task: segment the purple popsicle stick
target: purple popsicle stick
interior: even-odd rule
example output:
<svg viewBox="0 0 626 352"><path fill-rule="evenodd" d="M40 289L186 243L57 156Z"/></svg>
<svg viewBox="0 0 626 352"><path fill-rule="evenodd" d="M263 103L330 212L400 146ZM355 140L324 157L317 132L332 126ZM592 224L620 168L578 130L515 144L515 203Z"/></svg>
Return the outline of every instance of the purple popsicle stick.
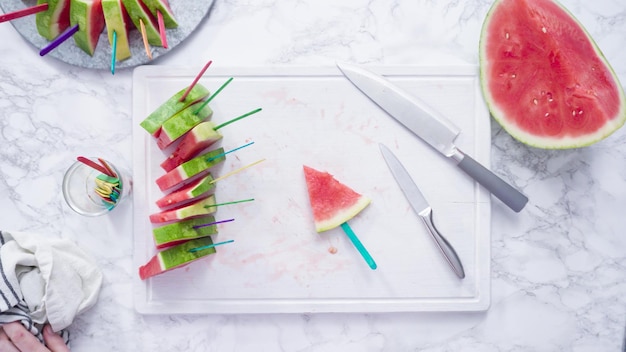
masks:
<svg viewBox="0 0 626 352"><path fill-rule="evenodd" d="M79 29L79 25L77 24L69 28L54 39L40 51L40 56L44 56L75 34Z"/></svg>

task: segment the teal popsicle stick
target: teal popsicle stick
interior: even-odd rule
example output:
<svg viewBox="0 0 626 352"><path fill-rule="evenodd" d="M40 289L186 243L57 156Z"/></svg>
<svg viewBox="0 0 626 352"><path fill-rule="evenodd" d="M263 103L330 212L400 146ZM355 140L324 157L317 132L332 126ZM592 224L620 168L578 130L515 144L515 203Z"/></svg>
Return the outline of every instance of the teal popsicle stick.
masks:
<svg viewBox="0 0 626 352"><path fill-rule="evenodd" d="M227 240L229 241L225 241L205 246L197 247L190 249L189 252L194 252L210 248L217 246L234 242L234 240Z"/></svg>
<svg viewBox="0 0 626 352"><path fill-rule="evenodd" d="M356 248L373 271L377 268L377 265L367 250L360 241L347 222L341 223L341 227Z"/></svg>
<svg viewBox="0 0 626 352"><path fill-rule="evenodd" d="M112 38L112 49L111 68L111 72L113 76L115 73L116 56L117 46L117 35L116 31L113 31Z"/></svg>

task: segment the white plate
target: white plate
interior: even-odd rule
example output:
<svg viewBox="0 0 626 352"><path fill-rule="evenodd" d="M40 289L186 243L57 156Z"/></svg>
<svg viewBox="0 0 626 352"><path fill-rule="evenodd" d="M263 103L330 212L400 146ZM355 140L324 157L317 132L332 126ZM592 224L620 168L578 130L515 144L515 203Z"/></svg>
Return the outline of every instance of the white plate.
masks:
<svg viewBox="0 0 626 352"><path fill-rule="evenodd" d="M169 4L180 26L174 29L167 29L168 49L152 46L151 51L153 59L168 53L187 38L207 15L213 3L213 0L192 1L182 0L170 0ZM99 69L111 69L111 50L105 29L101 35L93 57L89 55L76 46L73 39L69 39L46 55L50 56L72 65L88 68ZM38 33L35 22L35 14L10 21L16 30L29 42L39 50L50 43ZM145 50L139 30L134 29L129 32L129 39L132 55L129 59L116 62L116 68L132 67L150 62ZM22 1L12 0L0 0L0 6L5 14L36 5L37 0L26 0Z"/></svg>
<svg viewBox="0 0 626 352"><path fill-rule="evenodd" d="M216 193L218 202L255 198L253 202L220 207L216 215L217 220L235 218L234 222L220 225L215 241L236 240L217 249L217 253L187 266L144 281L135 276L135 306L142 313L378 312L411 311L474 311L487 309L490 302L490 195L449 161L435 152L382 111L347 81L336 68L211 68L200 81L213 92L230 77L235 78L211 103L214 122L220 123L259 107L264 111L223 128L224 140L219 144L228 150L252 141L256 143L227 156L226 162L214 170L217 176L264 158L264 162L218 182ZM134 69L133 85L134 191L134 263L137 268L156 254L148 215L158 211L154 202L164 194L155 186L155 179L164 173L158 165L167 155L158 149L152 137L139 126L140 121L174 93L189 84L197 74L196 70L145 66ZM476 68L387 67L375 69L442 111L463 130L457 141L460 148L485 165L489 165L490 142L489 117L480 93ZM372 199L372 204L349 222L351 226L378 264L378 270L372 271L354 248L340 228L317 234L314 229L302 168L303 164L331 173L341 182ZM413 213L389 171L379 151L378 142L388 145L403 162L434 208L434 222L458 252L468 275L460 281L444 261L418 217Z"/></svg>

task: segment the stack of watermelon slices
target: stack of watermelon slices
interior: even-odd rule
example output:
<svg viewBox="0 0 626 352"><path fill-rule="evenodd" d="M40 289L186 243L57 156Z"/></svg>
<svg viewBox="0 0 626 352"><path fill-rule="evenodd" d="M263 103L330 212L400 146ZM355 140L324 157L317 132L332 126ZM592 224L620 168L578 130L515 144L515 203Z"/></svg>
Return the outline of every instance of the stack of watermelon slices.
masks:
<svg viewBox="0 0 626 352"><path fill-rule="evenodd" d="M128 34L134 24L135 28L140 29L140 19L144 24L149 44L155 46L163 46L159 32L159 28L156 19L159 13L163 16L165 28L176 28L178 25L167 0L38 0L38 4L48 3L48 10L36 14L36 26L39 34L49 40L53 40L70 26L78 25L78 32L73 35L76 45L90 55L94 54L100 35L106 26L109 43L113 46L113 33L115 32L117 38L116 51L116 60L124 60L131 56Z"/></svg>
<svg viewBox="0 0 626 352"><path fill-rule="evenodd" d="M215 190L211 168L225 160L224 148L213 148L213 144L223 137L211 127L212 110L205 103L210 95L209 90L199 83L193 86L184 100L180 101L188 88L182 89L166 101L139 124L153 137L158 147L170 156L165 160L163 168L166 173L155 181L158 186L166 194L155 203L161 211L150 216L150 222L155 225L152 232L156 248L160 251L145 265L139 268L140 279L144 279L185 265L215 252L213 247L189 253L190 248L205 247L212 244L211 235L218 234L213 215L216 211Z"/></svg>

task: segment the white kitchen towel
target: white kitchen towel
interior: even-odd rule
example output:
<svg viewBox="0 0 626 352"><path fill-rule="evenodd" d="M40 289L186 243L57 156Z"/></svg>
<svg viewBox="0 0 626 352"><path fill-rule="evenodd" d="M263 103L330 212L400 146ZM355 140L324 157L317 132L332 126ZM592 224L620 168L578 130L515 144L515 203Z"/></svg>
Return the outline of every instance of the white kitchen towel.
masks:
<svg viewBox="0 0 626 352"><path fill-rule="evenodd" d="M74 243L66 239L52 238L41 235L17 232L0 231L0 325L18 320L36 336L41 340L42 325L49 322L54 332L60 332L71 324L76 316L95 304L102 284L102 274L95 262ZM67 340L69 335L65 331L62 335Z"/></svg>

